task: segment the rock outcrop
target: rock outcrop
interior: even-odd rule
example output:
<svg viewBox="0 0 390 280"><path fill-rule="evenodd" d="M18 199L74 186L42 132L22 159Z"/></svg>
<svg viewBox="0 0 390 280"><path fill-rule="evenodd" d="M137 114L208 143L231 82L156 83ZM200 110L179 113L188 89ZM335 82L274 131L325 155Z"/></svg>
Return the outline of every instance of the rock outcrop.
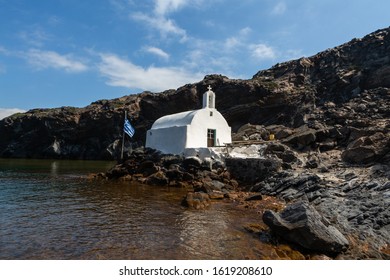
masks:
<svg viewBox="0 0 390 280"><path fill-rule="evenodd" d="M137 148L123 162L116 165L105 173L95 174L93 178L99 180L111 180L134 181L153 186L167 186L187 189L189 191L187 196L183 199L183 205L196 209L204 209L209 205L211 200L217 200L225 198L229 192L237 190L238 185L237 181L233 179L229 171L217 161L210 158L200 159L199 157L191 156L186 157L173 155L166 155L152 149Z"/></svg>
<svg viewBox="0 0 390 280"><path fill-rule="evenodd" d="M348 249L349 244L348 240L334 227L330 223L329 221L318 213L313 206L311 206L306 203L299 202L295 204L291 204L284 209L280 214L274 212L270 210L265 211L263 215L263 221L277 234L287 240L300 245L306 249L333 254L337 254Z"/></svg>
<svg viewBox="0 0 390 280"><path fill-rule="evenodd" d="M199 83L185 85L175 90L170 90L157 94L146 92L110 100L99 100L84 108L35 109L22 114L17 114L0 121L0 157L60 158L97 159L113 159L118 158L124 111L128 112L132 123L136 129L136 134L132 140L134 146L142 146L145 141L145 133L156 119L167 114L200 108L202 95L210 84L216 93L216 106L226 119L234 132L247 123L258 125L273 126L277 139L286 138L288 142L302 148L313 143L317 136L311 129L319 124L333 127L338 126L364 130L367 137L379 132L387 135L389 130L390 84L389 74L390 27L368 35L361 39L355 39L345 44L309 57L278 64L267 70L260 71L249 80L235 80L219 75L208 75ZM289 128L296 128L307 124L308 129L297 135L291 137ZM249 135L248 140L267 138L267 131L259 131L257 135ZM346 141L344 147L352 141Z"/></svg>
<svg viewBox="0 0 390 280"><path fill-rule="evenodd" d="M378 132L372 135L361 137L354 141L349 144L345 150L342 155L343 160L352 163L368 163L382 160L385 156L387 157L386 162L389 158L388 159L388 155L390 151L390 134L385 135L380 132Z"/></svg>

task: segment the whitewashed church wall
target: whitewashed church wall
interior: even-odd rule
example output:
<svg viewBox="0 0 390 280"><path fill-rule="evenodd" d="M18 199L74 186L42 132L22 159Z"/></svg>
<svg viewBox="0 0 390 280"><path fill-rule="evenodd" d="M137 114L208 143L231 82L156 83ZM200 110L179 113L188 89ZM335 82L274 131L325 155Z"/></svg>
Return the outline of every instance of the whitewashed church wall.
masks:
<svg viewBox="0 0 390 280"><path fill-rule="evenodd" d="M223 117L221 113L216 110L213 110L213 120L211 124L214 124L214 126L209 128L212 129L216 129L216 145L218 146L222 146L226 143L231 143L231 129L228 124L224 117Z"/></svg>
<svg viewBox="0 0 390 280"><path fill-rule="evenodd" d="M217 110L209 109L204 109L198 111L194 117L192 122L190 126L188 126L187 139L187 143L186 147L189 148L207 147L207 129L216 129L216 145L223 145L226 143L231 143L231 129L221 114ZM210 117L210 111L213 114Z"/></svg>
<svg viewBox="0 0 390 280"><path fill-rule="evenodd" d="M146 147L153 148L159 150L164 153L169 154L169 153L174 154L181 154L184 150L186 138L186 133L187 127L183 126L181 127L173 127L157 129L150 130L147 132Z"/></svg>
<svg viewBox="0 0 390 280"><path fill-rule="evenodd" d="M186 147L189 148L207 147L207 128L205 128L205 124L194 123L189 126L188 125L187 136L187 140Z"/></svg>

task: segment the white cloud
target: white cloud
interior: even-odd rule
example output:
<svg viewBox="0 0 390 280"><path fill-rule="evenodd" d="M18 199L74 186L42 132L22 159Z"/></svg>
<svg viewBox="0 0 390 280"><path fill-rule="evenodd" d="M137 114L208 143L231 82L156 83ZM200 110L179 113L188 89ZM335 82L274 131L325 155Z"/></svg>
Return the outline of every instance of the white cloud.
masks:
<svg viewBox="0 0 390 280"><path fill-rule="evenodd" d="M228 49L228 45L230 42L232 48L235 43L234 40L230 41L227 39L224 41L212 40L193 39L191 42L191 48L183 59L182 63L190 69L194 69L194 71L200 70L204 73L220 73L229 76L238 76L234 73L237 69L238 61L232 53L237 51L240 52L245 49L240 49L236 46L232 49Z"/></svg>
<svg viewBox="0 0 390 280"><path fill-rule="evenodd" d="M213 2L217 2L222 0L169 0L154 0L154 12L156 15L160 15L165 16L169 14L177 11L187 6L198 8L204 7L204 6Z"/></svg>
<svg viewBox="0 0 390 280"><path fill-rule="evenodd" d="M191 8L202 7L206 4L210 4L211 0L206 1L204 0L154 0L153 6L153 10L149 13L143 13L139 12L133 13L129 16L134 20L146 23L150 27L156 30L158 30L163 37L173 34L181 37L181 42L187 41L187 34L186 30L176 24L174 20L169 17L169 15L182 9L182 8L190 6Z"/></svg>
<svg viewBox="0 0 390 280"><path fill-rule="evenodd" d="M246 44L246 38L250 33L252 30L251 28L247 27L240 29L236 36L230 37L226 39L224 44L224 48L226 51L230 51L238 47L239 47L243 48Z"/></svg>
<svg viewBox="0 0 390 280"><path fill-rule="evenodd" d="M26 111L21 109L15 108L0 108L0 120L11 115L12 115L16 113L21 113Z"/></svg>
<svg viewBox="0 0 390 280"><path fill-rule="evenodd" d="M156 47L146 47L145 50L147 52L155 55L165 60L169 60L170 55L161 49Z"/></svg>
<svg viewBox="0 0 390 280"><path fill-rule="evenodd" d="M182 7L191 2L192 1L184 0L155 0L155 4L154 13L157 15L165 16L167 14L175 11Z"/></svg>
<svg viewBox="0 0 390 280"><path fill-rule="evenodd" d="M41 47L45 44L44 43L50 40L51 36L44 31L40 26L34 25L27 29L29 30L19 32L17 35L21 40L34 47Z"/></svg>
<svg viewBox="0 0 390 280"><path fill-rule="evenodd" d="M258 59L261 60L274 59L276 58L276 54L273 48L264 44L252 44L254 45L250 45L249 49L251 50L252 54L253 57Z"/></svg>
<svg viewBox="0 0 390 280"><path fill-rule="evenodd" d="M43 69L47 69L52 68L56 69L63 70L70 73L76 73L86 71L88 68L84 63L74 58L70 54L66 55L61 55L56 52L52 51L42 51L44 50L30 49L25 55L28 62L33 66L40 70Z"/></svg>
<svg viewBox="0 0 390 280"><path fill-rule="evenodd" d="M227 39L226 40L224 45L227 50L229 50L233 49L238 46L241 45L241 42L239 38L235 37L231 37Z"/></svg>
<svg viewBox="0 0 390 280"><path fill-rule="evenodd" d="M287 6L285 2L279 2L279 3L275 5L271 12L272 15L282 15L286 12L287 8Z"/></svg>
<svg viewBox="0 0 390 280"><path fill-rule="evenodd" d="M100 73L104 76L108 78L107 84L113 86L117 86L129 88L134 88L153 91L160 91L172 88L176 88L185 84L195 82L202 79L203 75L196 73L192 73L187 70L180 67L155 67L153 66L146 68L133 64L131 61L121 58L114 54L109 54L100 54L101 59L101 63L98 65Z"/></svg>
<svg viewBox="0 0 390 280"><path fill-rule="evenodd" d="M240 37L241 36L245 36L249 35L252 31L253 30L249 27L244 27L246 28L242 28L239 32Z"/></svg>
<svg viewBox="0 0 390 280"><path fill-rule="evenodd" d="M180 42L183 43L188 40L187 31L176 23L172 18L172 14L184 8L188 8L203 9L211 3L222 1L223 0L157 0L153 0L152 8L149 7L149 12L131 12L129 16L133 20L141 22L145 24L150 28L158 31L165 40L169 35L178 36L180 37ZM122 1L121 4L125 0L110 0L113 6L119 6L123 8L124 4L118 5L117 1ZM130 7L129 3L126 7ZM148 4L145 5L149 6Z"/></svg>
<svg viewBox="0 0 390 280"><path fill-rule="evenodd" d="M145 23L150 27L154 29L158 30L163 37L167 36L168 34L172 34L180 36L183 41L187 39L186 31L178 26L176 24L173 20L160 16L150 16L143 13L136 13L131 15L131 16L134 20L141 21Z"/></svg>

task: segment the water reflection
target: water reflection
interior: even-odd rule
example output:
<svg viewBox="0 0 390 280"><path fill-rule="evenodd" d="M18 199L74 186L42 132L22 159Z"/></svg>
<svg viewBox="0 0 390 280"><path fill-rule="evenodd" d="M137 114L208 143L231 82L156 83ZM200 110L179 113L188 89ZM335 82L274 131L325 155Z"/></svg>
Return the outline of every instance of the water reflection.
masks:
<svg viewBox="0 0 390 280"><path fill-rule="evenodd" d="M105 170L105 166L82 162L40 161L19 162L13 165L0 160L0 259L244 259L258 256L257 250L263 246L258 238L254 238L243 230L243 224L259 221L259 216L245 214L227 204L220 203L211 205L209 209L202 211L189 210L179 205L186 190L154 187L136 184L105 182L91 182L79 176L87 174L86 170L96 171Z"/></svg>
<svg viewBox="0 0 390 280"><path fill-rule="evenodd" d="M58 176L58 163L57 161L53 161L51 164L50 172L51 176L55 177Z"/></svg>
<svg viewBox="0 0 390 280"><path fill-rule="evenodd" d="M180 237L182 242L182 246L195 258L211 258L217 256L224 256L229 255L229 249L225 246L227 241L232 237L227 222L229 219L227 212L214 209L210 214L210 210L202 211L184 211L180 218L179 224L180 226Z"/></svg>

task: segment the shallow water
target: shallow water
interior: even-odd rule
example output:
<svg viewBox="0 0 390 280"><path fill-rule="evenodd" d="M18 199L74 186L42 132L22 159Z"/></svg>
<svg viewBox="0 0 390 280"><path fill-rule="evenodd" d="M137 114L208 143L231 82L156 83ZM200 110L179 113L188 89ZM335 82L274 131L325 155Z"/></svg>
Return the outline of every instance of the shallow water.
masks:
<svg viewBox="0 0 390 280"><path fill-rule="evenodd" d="M183 189L154 187L132 183L92 182L86 179L88 173L105 171L114 163L106 162L79 161L21 160L0 159L0 259L237 259L270 258L270 245L262 243L259 237L249 233L243 228L246 224L259 222L260 218L256 213L242 210L227 203L214 203L206 210L199 211L186 209L180 203L185 193Z"/></svg>

